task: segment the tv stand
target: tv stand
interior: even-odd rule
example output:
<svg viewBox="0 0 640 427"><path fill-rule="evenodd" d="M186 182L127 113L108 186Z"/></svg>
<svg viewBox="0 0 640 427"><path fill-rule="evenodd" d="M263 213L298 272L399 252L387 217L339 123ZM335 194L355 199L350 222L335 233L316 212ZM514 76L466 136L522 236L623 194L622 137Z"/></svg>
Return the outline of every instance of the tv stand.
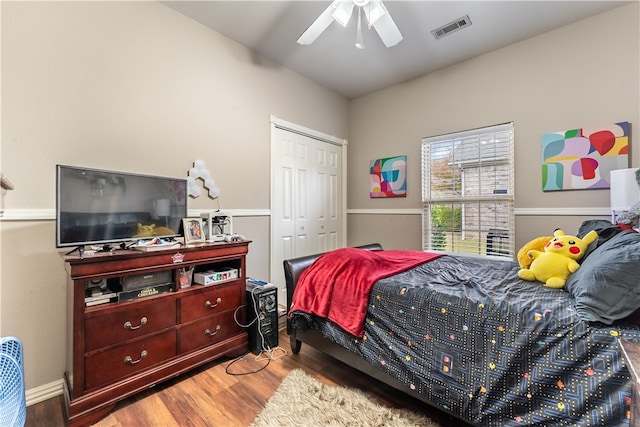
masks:
<svg viewBox="0 0 640 427"><path fill-rule="evenodd" d="M249 241L205 244L146 252L136 251L113 251L82 256L65 256L65 267L68 274L67 298L71 312L68 317L68 335L67 369L65 373L65 398L68 424L73 427L93 424L113 409L118 401L129 397L154 385L224 356L235 357L248 353L248 334L240 325L246 324L245 303L246 257ZM85 286L102 282L109 285L134 283L149 286L148 277L169 279L171 284L151 284L161 291L155 293L139 292L148 296L93 305L85 301ZM220 284L206 286L195 284L186 287L180 282L185 270L198 272L229 269L238 269L238 277Z"/></svg>

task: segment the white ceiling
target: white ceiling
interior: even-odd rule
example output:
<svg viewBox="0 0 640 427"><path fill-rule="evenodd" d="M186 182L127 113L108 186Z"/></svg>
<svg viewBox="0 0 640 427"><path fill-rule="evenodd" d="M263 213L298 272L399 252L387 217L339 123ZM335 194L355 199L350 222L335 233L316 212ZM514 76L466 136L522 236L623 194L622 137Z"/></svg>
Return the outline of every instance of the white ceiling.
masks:
<svg viewBox="0 0 640 427"><path fill-rule="evenodd" d="M310 46L297 45L296 40L332 1L277 1L273 0L251 1L198 1L162 1L162 3L248 47L266 57L348 98L355 98L520 41L629 3L631 1L454 1L411 1L385 0L384 4L405 38L397 45L388 49L384 46L374 29L364 29L365 50L355 48L357 12L345 29L335 22ZM473 24L436 41L430 31L457 19L467 14ZM275 65L255 55L255 61L265 66Z"/></svg>

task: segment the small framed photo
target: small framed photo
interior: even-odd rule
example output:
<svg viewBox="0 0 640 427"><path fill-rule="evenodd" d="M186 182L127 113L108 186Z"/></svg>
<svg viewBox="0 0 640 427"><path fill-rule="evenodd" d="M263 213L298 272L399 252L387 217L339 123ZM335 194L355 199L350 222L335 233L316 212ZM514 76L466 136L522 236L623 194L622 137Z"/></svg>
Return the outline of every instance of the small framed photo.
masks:
<svg viewBox="0 0 640 427"><path fill-rule="evenodd" d="M194 269L193 265L192 267L179 268L178 271L178 281L180 288L186 288L191 286L192 285L192 281Z"/></svg>
<svg viewBox="0 0 640 427"><path fill-rule="evenodd" d="M198 243L204 242L203 223L201 218L183 218L183 228L184 232L185 244Z"/></svg>

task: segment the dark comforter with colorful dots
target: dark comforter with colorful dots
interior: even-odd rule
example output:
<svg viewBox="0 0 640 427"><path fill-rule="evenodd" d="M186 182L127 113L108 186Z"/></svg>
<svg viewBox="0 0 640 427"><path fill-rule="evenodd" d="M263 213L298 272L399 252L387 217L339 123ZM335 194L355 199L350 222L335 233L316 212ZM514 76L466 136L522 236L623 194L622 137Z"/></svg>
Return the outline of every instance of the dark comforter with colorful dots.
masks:
<svg viewBox="0 0 640 427"><path fill-rule="evenodd" d="M527 282L517 278L518 264L511 262L448 255L376 282L369 297L363 337L353 336L329 321L300 312L291 313L292 323L301 328L312 327L405 384L410 389L425 396L429 401L474 425L495 426L620 426L629 424L631 392L630 375L618 351L618 338L640 341L640 329L634 324L620 321L609 326L584 322L576 315L574 299L565 291L547 288L536 282Z"/></svg>

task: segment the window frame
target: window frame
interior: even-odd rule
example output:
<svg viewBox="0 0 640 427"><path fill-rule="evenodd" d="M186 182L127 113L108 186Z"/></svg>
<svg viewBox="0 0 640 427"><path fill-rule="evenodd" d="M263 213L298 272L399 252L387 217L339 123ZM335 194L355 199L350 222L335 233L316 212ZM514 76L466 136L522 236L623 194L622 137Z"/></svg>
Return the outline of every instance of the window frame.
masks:
<svg viewBox="0 0 640 427"><path fill-rule="evenodd" d="M458 132L422 138L421 142L422 162L422 250L515 259L515 241L514 126L513 122L506 123ZM477 176L467 181L467 175L473 172ZM476 190L468 190L473 183ZM494 183L484 185L482 181ZM476 224L471 227L474 217Z"/></svg>

